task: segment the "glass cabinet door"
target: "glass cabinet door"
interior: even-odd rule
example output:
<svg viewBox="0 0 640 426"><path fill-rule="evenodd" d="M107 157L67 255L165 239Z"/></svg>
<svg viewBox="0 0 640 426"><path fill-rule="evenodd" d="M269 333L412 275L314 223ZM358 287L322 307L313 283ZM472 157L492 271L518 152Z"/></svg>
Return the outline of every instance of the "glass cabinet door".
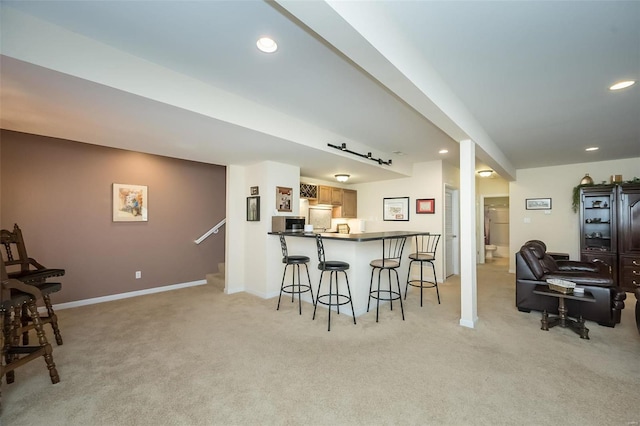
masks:
<svg viewBox="0 0 640 426"><path fill-rule="evenodd" d="M581 238L582 242L581 246L583 251L592 252L616 252L615 229L615 214L613 192L585 192L582 194L581 225L582 233Z"/></svg>

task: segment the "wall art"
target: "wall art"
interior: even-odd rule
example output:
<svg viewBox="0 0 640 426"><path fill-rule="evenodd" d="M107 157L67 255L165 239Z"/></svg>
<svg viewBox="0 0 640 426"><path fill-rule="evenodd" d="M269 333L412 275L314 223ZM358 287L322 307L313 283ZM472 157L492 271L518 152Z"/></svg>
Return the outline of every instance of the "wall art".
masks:
<svg viewBox="0 0 640 426"><path fill-rule="evenodd" d="M122 184L114 183L112 195L113 199L112 208L112 220L115 222L139 222L148 220L148 187L140 185Z"/></svg>

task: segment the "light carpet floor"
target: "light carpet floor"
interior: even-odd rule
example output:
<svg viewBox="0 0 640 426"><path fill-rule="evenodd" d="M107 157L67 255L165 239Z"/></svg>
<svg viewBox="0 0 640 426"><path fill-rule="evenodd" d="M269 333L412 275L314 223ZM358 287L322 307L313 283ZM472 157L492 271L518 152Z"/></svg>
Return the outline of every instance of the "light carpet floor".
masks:
<svg viewBox="0 0 640 426"><path fill-rule="evenodd" d="M326 331L327 312L324 308L312 322L312 305L304 303L301 317L290 299L276 312L277 299L264 300L245 293L226 295L213 285L207 285L60 311L59 320L65 344L54 348L54 357L62 382L52 386L43 361L35 361L16 371L16 383L2 385L2 425L426 425L636 425L640 423L640 404L636 395L640 386L640 338L634 319L635 298L629 295L621 324L612 329L588 322L591 340L582 340L569 329L540 330L540 312L519 313L514 305L514 275L507 272L504 263L496 262L478 268L478 324L474 330L460 326L460 280L454 276L441 285L442 304L437 304L434 290L426 291L425 306L420 308L416 289L411 290L405 305L406 320L402 322L396 302L393 311L383 308L379 324L375 322L375 311L359 317L355 326L348 315L332 315L331 333Z"/></svg>

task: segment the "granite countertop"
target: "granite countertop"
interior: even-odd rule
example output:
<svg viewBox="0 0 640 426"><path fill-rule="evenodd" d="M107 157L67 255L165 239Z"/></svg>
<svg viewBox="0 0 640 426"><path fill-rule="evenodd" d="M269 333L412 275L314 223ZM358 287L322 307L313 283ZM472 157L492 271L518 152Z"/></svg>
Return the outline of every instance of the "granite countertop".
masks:
<svg viewBox="0 0 640 426"><path fill-rule="evenodd" d="M423 234L428 234L428 232L418 231L388 231L386 232L369 232L344 234L332 232L319 232L321 233L314 232L310 233L300 232L285 232L281 233L277 232L269 232L270 235L277 235L282 234L288 237L293 237L314 238L319 233L325 240L336 240L362 242L379 240L397 237L410 237Z"/></svg>

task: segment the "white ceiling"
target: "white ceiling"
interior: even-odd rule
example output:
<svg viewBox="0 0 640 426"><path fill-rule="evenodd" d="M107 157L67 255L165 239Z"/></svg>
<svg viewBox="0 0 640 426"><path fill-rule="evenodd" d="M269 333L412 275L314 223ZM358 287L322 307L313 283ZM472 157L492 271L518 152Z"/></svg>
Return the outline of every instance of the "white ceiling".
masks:
<svg viewBox="0 0 640 426"><path fill-rule="evenodd" d="M413 163L441 159L458 164L458 141L469 137L478 144L479 164L491 166L507 179L513 178L515 169L604 160L640 157L640 84L615 94L606 88L620 79L640 79L640 2L400 1L355 2L291 1L164 1L150 2L2 1L0 120L1 128L217 164L248 164L268 160L300 165L303 176L329 180L335 173L350 173L355 183L406 176ZM390 167L326 147L345 142L353 150L394 162ZM255 42L260 35L273 36L281 48L269 56L256 50ZM600 146L598 152L585 153L587 146ZM440 148L450 149L448 155L437 154Z"/></svg>

